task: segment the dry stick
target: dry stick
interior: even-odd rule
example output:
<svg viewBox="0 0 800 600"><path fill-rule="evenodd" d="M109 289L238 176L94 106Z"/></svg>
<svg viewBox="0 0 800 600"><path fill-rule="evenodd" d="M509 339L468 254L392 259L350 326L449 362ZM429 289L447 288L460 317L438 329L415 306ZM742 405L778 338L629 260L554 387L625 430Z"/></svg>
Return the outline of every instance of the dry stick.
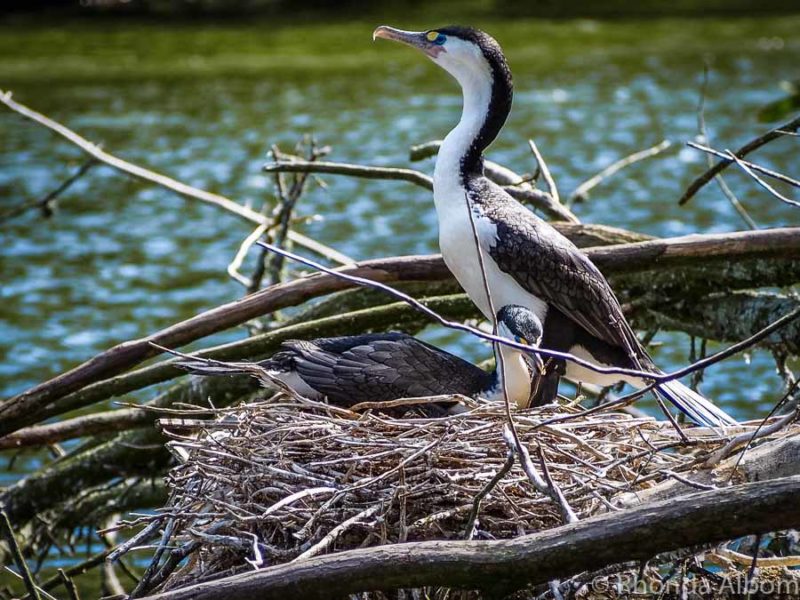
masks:
<svg viewBox="0 0 800 600"><path fill-rule="evenodd" d="M50 210L50 206L56 199L94 166L99 162L94 158L89 158L76 172L65 180L55 189L40 199L25 203L4 213L0 214L0 223L9 220L26 212L30 209L38 208L45 211Z"/></svg>
<svg viewBox="0 0 800 600"><path fill-rule="evenodd" d="M638 370L612 367L601 367L571 354L519 343L481 330L462 323L450 321L412 297L390 286L380 282L348 274L341 271L330 269L314 261L264 242L257 242L272 252L281 254L290 259L327 274L358 285L383 291L405 302L417 310L423 313L445 327L469 333L488 341L502 344L530 354L540 354L547 357L553 357L571 361L599 373L627 375L652 379L659 379L666 377Z"/></svg>
<svg viewBox="0 0 800 600"><path fill-rule="evenodd" d="M744 443L745 447L731 472L732 477L749 447L757 438L769 435L783 428L796 419L797 415L794 411L768 426L765 425L791 397L800 384L800 378L789 387L781 399L777 402L752 433L748 432L738 435L732 439L723 447L711 454L704 464L706 468L711 468L728 456L739 446Z"/></svg>
<svg viewBox="0 0 800 600"><path fill-rule="evenodd" d="M352 526L356 524L359 520L370 517L383 507L378 504L364 510L349 518L329 531L325 537L317 543L291 561L294 563L317 555L324 551Z"/></svg>
<svg viewBox="0 0 800 600"><path fill-rule="evenodd" d="M753 230L758 229L757 225L739 200L727 184L721 174L717 174L714 178L723 194L727 199L748 227ZM709 65L706 61L704 64L703 77L699 97L697 111L697 118L698 130L704 142L708 143L709 141L705 119L705 104L709 75ZM706 155L708 168L713 167L713 160L710 155Z"/></svg>
<svg viewBox="0 0 800 600"><path fill-rule="evenodd" d="M534 156L543 178L548 187L549 192L557 204L561 203L558 191L554 180L538 148L533 139L529 139L528 142L530 149Z"/></svg>
<svg viewBox="0 0 800 600"><path fill-rule="evenodd" d="M270 222L269 218L260 213L220 195L193 187L169 177L155 172L121 159L104 151L97 145L90 142L69 128L13 100L10 92L0 91L0 102L19 114L50 129L78 147L97 161L136 178L165 188L186 199L198 200L220 207L245 220L260 225ZM306 236L292 231L288 235L293 242L315 253L335 262L345 265L354 263L352 259Z"/></svg>
<svg viewBox="0 0 800 600"><path fill-rule="evenodd" d="M540 481L531 464L527 454L527 450L523 445L518 434L511 410L511 404L508 391L506 364L502 350L498 348L497 354L498 368L502 384L503 397L508 430L523 466L524 471L535 487ZM464 196L469 217L473 242L476 250L482 281L483 290L486 295L491 316L493 334L497 335L498 330L497 313L492 296L486 273L484 258L478 235L471 200L466 192ZM549 494L548 488L536 488ZM555 192L555 188L551 186L551 193ZM504 427L504 437L506 431ZM569 517L565 513L565 518Z"/></svg>
<svg viewBox="0 0 800 600"><path fill-rule="evenodd" d="M742 159L738 160L751 169L769 177L778 180L791 186L800 188L800 181L792 178L786 175L755 163ZM729 155L723 152L695 142L689 141L686 145L700 151L729 160Z"/></svg>
<svg viewBox="0 0 800 600"><path fill-rule="evenodd" d="M263 168L264 172L277 173L282 172L335 174L370 179L395 180L407 181L429 190L433 189L433 179L427 175L413 169L367 166L336 162L292 161L266 163ZM525 181L519 182L504 186L506 191L518 200L531 202L537 207L554 217L575 223L579 222L578 218L566 207L562 205L556 196L543 194L534 188L524 189L516 187ZM502 171L512 172L497 164L494 169L494 173L498 174Z"/></svg>
<svg viewBox="0 0 800 600"><path fill-rule="evenodd" d="M743 145L735 153L736 157L742 158L751 152L759 148L773 140L786 135L786 132L795 132L800 126L800 117L797 117L785 124L777 127ZM730 158L720 161L710 169L693 181L679 200L679 204L683 205L687 202L706 184L733 162Z"/></svg>
<svg viewBox="0 0 800 600"><path fill-rule="evenodd" d="M568 204L578 201L586 200L590 191L609 177L613 175L623 168L650 157L656 156L671 146L671 142L666 139L651 147L633 153L616 161L577 187L569 196L567 202Z"/></svg>
<svg viewBox="0 0 800 600"><path fill-rule="evenodd" d="M239 270L250 249L260 237L274 225L265 223L257 227L244 239L232 261L229 264L226 269L229 276L248 289L253 285L253 280L241 274Z"/></svg>
<svg viewBox="0 0 800 600"><path fill-rule="evenodd" d="M24 558L14 534L10 521L6 512L3 509L0 513L0 537L5 538L11 553L16 563L29 595L36 600L40 600L41 598L38 587Z"/></svg>
<svg viewBox="0 0 800 600"><path fill-rule="evenodd" d="M36 421L37 414L50 403L100 380L115 376L153 355L149 341L176 347L239 324L266 313L297 304L311 298L348 288L339 276L316 275L272 287L231 303L217 307L143 338L118 344L74 368L40 384L0 404L0 436ZM633 272L651 267L656 261L663 269L677 266L697 257L732 259L742 257L796 256L800 250L800 228L779 228L754 232L739 232L731 234L709 234L617 245L611 248L592 248L584 251L594 263L607 272ZM439 281L452 277L439 255L370 260L347 268L347 272L363 274L375 280L388 281ZM358 285L366 285L359 278Z"/></svg>
<svg viewBox="0 0 800 600"><path fill-rule="evenodd" d="M473 506L468 519L465 531L465 539L470 540L473 538L482 500L489 494L513 467L515 453L513 448L509 448L506 459L503 465L492 478L475 496L473 500Z"/></svg>
<svg viewBox="0 0 800 600"><path fill-rule="evenodd" d="M403 168L367 166L336 162L296 160L290 162L279 161L265 164L262 169L264 172L271 173L287 172L292 173L312 173L335 174L368 179L395 180L406 181L430 190L434 189L432 178L416 170Z"/></svg>
<svg viewBox="0 0 800 600"><path fill-rule="evenodd" d="M71 577L60 567L57 571L60 578L67 592L68 596L71 600L80 600L80 598L77 587Z"/></svg>
<svg viewBox="0 0 800 600"><path fill-rule="evenodd" d="M151 426L153 419L141 410L132 408L84 415L48 424L21 429L13 433L0 437L0 450L50 444L69 439L127 430L138 427Z"/></svg>
<svg viewBox="0 0 800 600"><path fill-rule="evenodd" d="M760 177L752 170L748 167L734 154L730 150L726 149L726 154L743 170L761 186L774 196L783 202L795 207L800 207L800 202L789 198L781 194Z"/></svg>
<svg viewBox="0 0 800 600"><path fill-rule="evenodd" d="M500 349L497 353L498 365L502 383L504 403L508 429L516 447L525 472L535 486L542 481L538 477L518 434L511 410L511 403L507 387L506 364L503 353ZM492 317L493 332L496 336L498 330L497 313L486 273L485 261L478 235L471 201L469 195L465 193L465 200L470 222L472 236L478 258L482 281L483 290L486 295ZM547 476L544 481L545 487L542 491L552 498L560 508L563 517L566 523L577 521L577 516L566 501L557 485ZM547 181L549 172L538 154L535 144L531 141L532 149ZM551 178L548 182L552 196L558 201L558 194L554 183Z"/></svg>
<svg viewBox="0 0 800 600"><path fill-rule="evenodd" d="M436 586L495 591L502 597L528 584L542 584L552 580L622 562L648 559L657 554L700 544L715 543L753 533L763 533L800 525L800 504L796 501L800 486L800 475L696 493L639 506L628 510L601 515L541 532L506 540L478 541L434 541L389 545L341 552L193 585L154 596L150 600L234 600L257 597L263 600L293 598L299 600L320 599L372 590Z"/></svg>

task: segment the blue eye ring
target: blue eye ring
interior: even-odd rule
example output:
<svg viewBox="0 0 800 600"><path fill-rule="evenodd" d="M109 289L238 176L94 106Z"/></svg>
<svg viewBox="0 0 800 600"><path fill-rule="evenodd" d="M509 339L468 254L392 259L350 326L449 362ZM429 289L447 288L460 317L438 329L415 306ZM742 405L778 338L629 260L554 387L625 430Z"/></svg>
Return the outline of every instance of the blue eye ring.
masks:
<svg viewBox="0 0 800 600"><path fill-rule="evenodd" d="M442 45L446 42L447 38L444 34L434 31L429 31L426 36L427 40L431 43L438 45Z"/></svg>

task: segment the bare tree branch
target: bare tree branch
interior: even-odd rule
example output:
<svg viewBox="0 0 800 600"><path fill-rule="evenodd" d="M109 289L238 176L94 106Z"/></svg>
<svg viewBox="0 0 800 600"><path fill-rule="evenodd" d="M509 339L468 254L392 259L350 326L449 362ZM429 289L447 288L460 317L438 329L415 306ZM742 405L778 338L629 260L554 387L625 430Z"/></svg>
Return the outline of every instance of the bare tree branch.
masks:
<svg viewBox="0 0 800 600"><path fill-rule="evenodd" d="M352 287L338 277L318 274L268 288L234 302L223 305L145 337L118 345L100 354L81 365L0 404L0 436L36 420L37 413L50 403L89 384L118 374L155 354L150 341L166 347L175 348L270 312L298 304L310 298ZM664 240L655 240L612 247L587 249L587 255L605 274L626 273L650 269L656 264L661 272L673 266L694 263L699 258L706 260L720 259L738 261L751 257L792 259L800 256L800 228L784 228L761 231L688 236ZM380 282L439 281L452 277L439 255L372 260L342 268L341 273Z"/></svg>
<svg viewBox="0 0 800 600"><path fill-rule="evenodd" d="M579 201L583 201L587 199L591 190L608 178L624 168L635 163L660 154L671 146L671 142L665 139L652 147L633 153L616 161L578 186L570 195L568 199L568 203Z"/></svg>
<svg viewBox="0 0 800 600"><path fill-rule="evenodd" d="M65 126L13 100L10 92L0 91L0 101L12 110L60 135L97 161L133 177L165 188L186 199L197 200L217 206L247 221L259 225L268 224L272 221L262 214L223 196L196 188L171 178L126 161L108 153ZM353 264L352 259L308 237L290 230L289 238L295 243L313 252L340 264Z"/></svg>
<svg viewBox="0 0 800 600"><path fill-rule="evenodd" d="M796 132L800 126L800 116L784 124L775 128L743 145L735 153L736 157L742 158L751 152L776 139L786 135L786 132ZM719 173L732 163L732 159L728 158L720 161L710 169L693 181L679 200L679 204L683 205L687 202L705 185Z"/></svg>

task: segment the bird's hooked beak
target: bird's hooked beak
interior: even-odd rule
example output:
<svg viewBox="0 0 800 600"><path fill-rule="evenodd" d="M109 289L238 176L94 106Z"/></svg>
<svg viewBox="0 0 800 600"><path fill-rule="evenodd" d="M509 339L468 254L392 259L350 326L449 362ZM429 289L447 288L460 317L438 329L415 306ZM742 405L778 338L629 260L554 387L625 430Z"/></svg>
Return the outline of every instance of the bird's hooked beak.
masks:
<svg viewBox="0 0 800 600"><path fill-rule="evenodd" d="M540 355L536 353L530 353L527 352L523 354L526 361L527 360L529 367L534 375L535 376L541 376L545 374L545 365ZM537 342L537 347L540 342Z"/></svg>
<svg viewBox="0 0 800 600"><path fill-rule="evenodd" d="M427 32L415 32L402 30L383 25L376 28L373 33L373 41L379 38L399 42L421 50L426 54L432 58L436 58L440 53L445 52L445 49L429 40Z"/></svg>

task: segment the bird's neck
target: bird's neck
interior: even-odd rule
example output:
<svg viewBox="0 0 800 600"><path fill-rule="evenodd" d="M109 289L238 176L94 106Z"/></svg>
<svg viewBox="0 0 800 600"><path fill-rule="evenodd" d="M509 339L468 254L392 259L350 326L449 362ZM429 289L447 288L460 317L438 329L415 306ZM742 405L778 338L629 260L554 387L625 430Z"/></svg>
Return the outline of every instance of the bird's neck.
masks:
<svg viewBox="0 0 800 600"><path fill-rule="evenodd" d="M507 392L509 401L521 408L527 407L530 399L532 375L522 353L512 348L496 343L495 348L496 365L498 376L498 383L496 395L497 400L504 400L504 384Z"/></svg>
<svg viewBox="0 0 800 600"><path fill-rule="evenodd" d="M461 119L458 124L446 137L439 151L434 174L434 187L456 183L462 186L469 175L483 175L483 152L492 143L499 133L507 118L511 107L512 91L510 77L507 72L488 68L476 68L471 70L466 69L455 76L461 86L463 95L463 107Z"/></svg>

